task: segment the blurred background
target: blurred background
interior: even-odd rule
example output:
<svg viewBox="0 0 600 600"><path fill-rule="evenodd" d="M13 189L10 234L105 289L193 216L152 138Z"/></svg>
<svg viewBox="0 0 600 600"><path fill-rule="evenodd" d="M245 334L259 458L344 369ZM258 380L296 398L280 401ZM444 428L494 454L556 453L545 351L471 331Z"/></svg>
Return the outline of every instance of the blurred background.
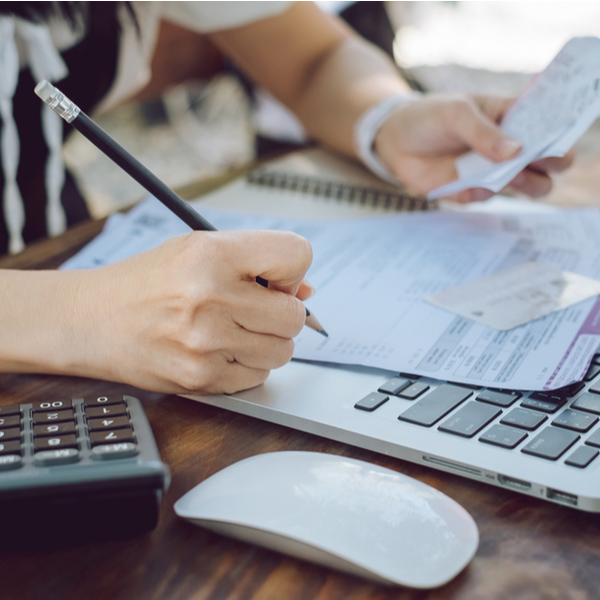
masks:
<svg viewBox="0 0 600 600"><path fill-rule="evenodd" d="M360 33L391 55L414 89L432 92L488 93L513 96L521 91L533 74L543 69L571 37L600 34L600 2L562 1L520 2L431 1L427 2L318 2L324 10L339 14ZM283 148L301 147L305 141L301 125L280 105L262 90L257 90L237 72L234 65L226 65L226 69L208 81L193 81L172 87L158 99L133 102L96 117L99 124L166 183L175 188L218 174ZM101 217L139 200L146 192L76 132L65 146L65 159L77 176L95 217ZM598 121L576 145L577 159L574 168L557 178L555 188L547 201L554 204L565 204L565 194L569 194L568 203L575 206L598 205L595 190L600 190L600 169L592 168L600 152L600 126Z"/></svg>

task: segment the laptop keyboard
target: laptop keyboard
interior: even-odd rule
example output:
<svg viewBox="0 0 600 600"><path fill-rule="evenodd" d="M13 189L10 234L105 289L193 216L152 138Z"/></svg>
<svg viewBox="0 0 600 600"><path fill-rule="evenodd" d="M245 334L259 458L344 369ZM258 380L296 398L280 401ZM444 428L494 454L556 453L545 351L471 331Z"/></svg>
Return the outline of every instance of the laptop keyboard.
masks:
<svg viewBox="0 0 600 600"><path fill-rule="evenodd" d="M389 380L376 391L369 394L355 404L355 408L367 412L374 412L393 397L398 397L415 403L398 416L399 420L428 428L436 427L441 433L468 438L476 438L479 442L493 445L506 450L516 450L550 461L563 460L566 465L582 469L591 464L600 454L600 427L594 427L599 423L600 407L600 355L595 355L591 365L582 381L550 392L523 392L453 383L444 383L432 387L418 376L403 373Z"/></svg>

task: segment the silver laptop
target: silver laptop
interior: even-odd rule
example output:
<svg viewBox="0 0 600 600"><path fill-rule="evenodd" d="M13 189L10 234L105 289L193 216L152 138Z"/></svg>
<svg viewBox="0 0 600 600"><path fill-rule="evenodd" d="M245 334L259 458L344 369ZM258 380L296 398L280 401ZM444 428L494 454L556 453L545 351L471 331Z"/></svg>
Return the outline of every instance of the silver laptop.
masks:
<svg viewBox="0 0 600 600"><path fill-rule="evenodd" d="M551 393L533 392L518 393L497 389L468 387L400 373L357 367L334 366L293 361L281 369L273 371L264 385L232 396L188 397L209 404L346 443L586 511L600 513L600 361L600 356L593 362L583 382ZM249 206L258 212L320 218L363 216L365 207L341 203L309 202L305 196L299 199L290 193L265 194L239 180L202 198L206 206L238 209ZM550 210L534 204L526 210ZM324 164L321 155L308 166L316 164ZM327 163L328 173L338 167Z"/></svg>
<svg viewBox="0 0 600 600"><path fill-rule="evenodd" d="M230 396L185 396L198 401L381 453L586 511L600 512L600 354L590 367L584 381L552 392L517 392L491 388L477 388L410 375L365 368L320 365L296 361L272 372L266 383L259 387Z"/></svg>

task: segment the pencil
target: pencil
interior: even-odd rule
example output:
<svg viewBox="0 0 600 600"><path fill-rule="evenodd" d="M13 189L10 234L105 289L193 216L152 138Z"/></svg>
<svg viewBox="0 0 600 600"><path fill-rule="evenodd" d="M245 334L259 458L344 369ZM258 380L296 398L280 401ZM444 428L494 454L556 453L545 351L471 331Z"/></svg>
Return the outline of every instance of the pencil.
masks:
<svg viewBox="0 0 600 600"><path fill-rule="evenodd" d="M35 86L35 93L57 114L76 129L101 151L168 208L194 231L216 231L215 227L120 145L77 106L55 87L46 80L42 80ZM315 317L305 307L306 313L305 325L327 337L329 336ZM257 282L264 287L268 287L268 282L260 277L256 277Z"/></svg>

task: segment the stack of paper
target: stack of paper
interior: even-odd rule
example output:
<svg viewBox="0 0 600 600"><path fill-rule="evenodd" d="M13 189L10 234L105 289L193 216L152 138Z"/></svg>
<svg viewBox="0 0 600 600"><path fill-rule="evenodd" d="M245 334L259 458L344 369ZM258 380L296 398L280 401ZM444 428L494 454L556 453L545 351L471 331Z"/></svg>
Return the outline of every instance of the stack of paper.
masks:
<svg viewBox="0 0 600 600"><path fill-rule="evenodd" d="M307 277L318 291L307 303L330 334L328 339L305 327L296 339L295 358L331 363L361 365L424 375L465 383L511 389L554 389L581 379L600 344L600 299L593 297L508 331L500 331L436 306L425 300L432 294L517 265L532 261L600 280L600 211L585 210L497 215L460 212L395 214L362 219L332 220L303 220L220 211L198 205L204 216L221 229L290 229L311 240L315 258ZM152 247L189 228L157 201L151 198L126 215L113 216L104 232L63 268L91 268L119 260Z"/></svg>

